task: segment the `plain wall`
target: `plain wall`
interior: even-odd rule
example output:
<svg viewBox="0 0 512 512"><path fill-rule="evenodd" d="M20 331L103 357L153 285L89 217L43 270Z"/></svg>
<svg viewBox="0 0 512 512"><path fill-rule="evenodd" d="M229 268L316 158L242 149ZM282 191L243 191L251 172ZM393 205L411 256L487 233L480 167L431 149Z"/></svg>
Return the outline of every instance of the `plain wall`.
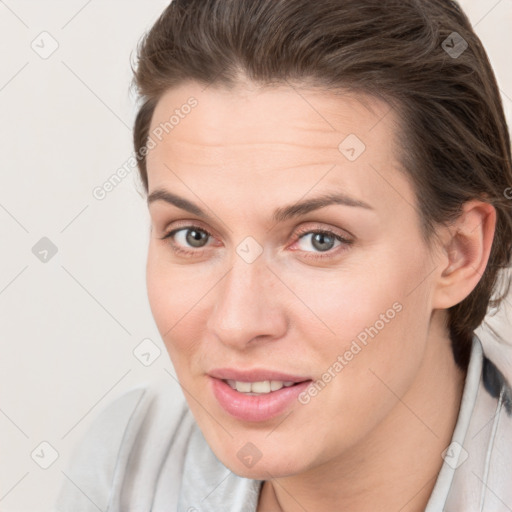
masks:
<svg viewBox="0 0 512 512"><path fill-rule="evenodd" d="M148 307L145 285L145 256L148 238L148 216L134 168L101 200L92 193L123 167L132 153L131 130L135 112L134 99L128 90L131 77L130 58L138 40L167 4L165 0L106 0L40 1L6 0L0 3L0 142L1 146L0 229L1 244L0 289L1 358L0 363L0 508L1 512L50 511L72 448L87 429L97 412L123 391L139 383L168 378L170 386L177 386L163 370L172 369ZM509 119L512 115L512 70L510 65L512 3L508 1L462 1L487 48L498 77ZM161 350L161 355L147 367L133 353L142 341L153 351ZM490 321L506 336L512 331L504 313ZM490 353L497 353L497 348L484 329L481 336ZM499 360L503 367L511 369L509 355ZM52 461L53 449L59 456L47 469L42 469Z"/></svg>

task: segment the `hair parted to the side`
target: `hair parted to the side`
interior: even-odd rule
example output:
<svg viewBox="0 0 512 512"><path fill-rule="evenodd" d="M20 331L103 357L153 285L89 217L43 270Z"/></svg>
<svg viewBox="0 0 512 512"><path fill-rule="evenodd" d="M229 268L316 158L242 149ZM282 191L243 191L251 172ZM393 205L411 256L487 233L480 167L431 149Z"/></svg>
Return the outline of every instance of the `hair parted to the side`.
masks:
<svg viewBox="0 0 512 512"><path fill-rule="evenodd" d="M191 80L207 85L212 83L230 87L238 85L241 76L259 85L281 85L289 83L319 87L327 91L352 90L382 98L395 108L402 123L401 154L396 157L414 185L425 233L428 239L436 225L454 220L460 213L463 202L477 198L492 204L497 209L497 227L488 265L478 285L466 299L449 309L449 328L455 360L463 369L468 363L473 332L483 321L489 306L497 307L511 286L508 279L499 287L500 270L509 266L512 248L512 203L505 191L512 191L510 138L495 77L483 46L457 3L449 0L275 0L173 0L139 44L134 82L142 101L134 126L134 146L138 155L147 143L152 115L157 102L167 90ZM449 55L443 42L455 32L467 42L468 48L460 55ZM146 161L143 157L139 162L140 175L146 191L148 187Z"/></svg>

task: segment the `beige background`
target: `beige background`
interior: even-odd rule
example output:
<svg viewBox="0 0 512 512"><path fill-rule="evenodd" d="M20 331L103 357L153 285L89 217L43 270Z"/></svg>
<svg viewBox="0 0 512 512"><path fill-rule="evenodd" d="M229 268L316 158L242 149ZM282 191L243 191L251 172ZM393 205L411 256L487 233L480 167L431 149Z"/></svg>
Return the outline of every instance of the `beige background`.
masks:
<svg viewBox="0 0 512 512"><path fill-rule="evenodd" d="M118 394L137 383L168 378L170 386L177 387L163 370L171 367L147 305L144 270L148 218L133 172L101 201L92 195L131 155L131 128L135 108L128 88L130 77L129 57L143 31L149 27L167 3L163 0L67 0L0 0L0 139L1 143L0 232L1 242L0 291L1 357L0 362L0 512L51 511L61 474L74 446L99 410ZM512 0L479 0L462 2L486 45L498 77L510 120L512 116L512 70L510 64ZM49 238L58 252L44 263L31 250L42 237ZM504 312L490 321L512 342L511 329ZM162 349L162 354L146 367L134 354L149 351L152 358ZM498 361L512 376L512 359L508 353ZM495 354L497 349L484 330L482 334L488 351ZM41 244L39 257L45 257L48 246ZM59 45L51 56L44 54Z"/></svg>

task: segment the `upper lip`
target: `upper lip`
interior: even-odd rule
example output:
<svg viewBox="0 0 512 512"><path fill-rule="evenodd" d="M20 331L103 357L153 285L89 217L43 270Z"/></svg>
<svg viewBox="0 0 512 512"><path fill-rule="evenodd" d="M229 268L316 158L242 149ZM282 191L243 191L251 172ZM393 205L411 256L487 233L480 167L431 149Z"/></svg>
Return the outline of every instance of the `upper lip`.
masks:
<svg viewBox="0 0 512 512"><path fill-rule="evenodd" d="M212 377L223 380L233 380L241 382L250 382L273 381L292 382L297 383L312 380L308 377L287 374L282 372L264 369L258 369L244 370L228 368L218 368L207 372Z"/></svg>

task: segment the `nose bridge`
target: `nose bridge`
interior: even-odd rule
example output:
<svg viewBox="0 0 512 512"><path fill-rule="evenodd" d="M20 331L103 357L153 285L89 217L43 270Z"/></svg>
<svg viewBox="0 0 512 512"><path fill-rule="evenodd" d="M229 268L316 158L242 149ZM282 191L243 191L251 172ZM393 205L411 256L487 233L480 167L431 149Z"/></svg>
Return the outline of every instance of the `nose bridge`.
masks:
<svg viewBox="0 0 512 512"><path fill-rule="evenodd" d="M272 272L267 268L265 259L260 256L250 263L238 254L234 254L231 267L229 271L218 285L218 290L215 296L215 303L209 316L207 326L223 343L235 345L242 347L256 337L261 336L275 337L281 335L280 331L285 325L283 313L277 305L274 289L270 282L272 278Z"/></svg>

